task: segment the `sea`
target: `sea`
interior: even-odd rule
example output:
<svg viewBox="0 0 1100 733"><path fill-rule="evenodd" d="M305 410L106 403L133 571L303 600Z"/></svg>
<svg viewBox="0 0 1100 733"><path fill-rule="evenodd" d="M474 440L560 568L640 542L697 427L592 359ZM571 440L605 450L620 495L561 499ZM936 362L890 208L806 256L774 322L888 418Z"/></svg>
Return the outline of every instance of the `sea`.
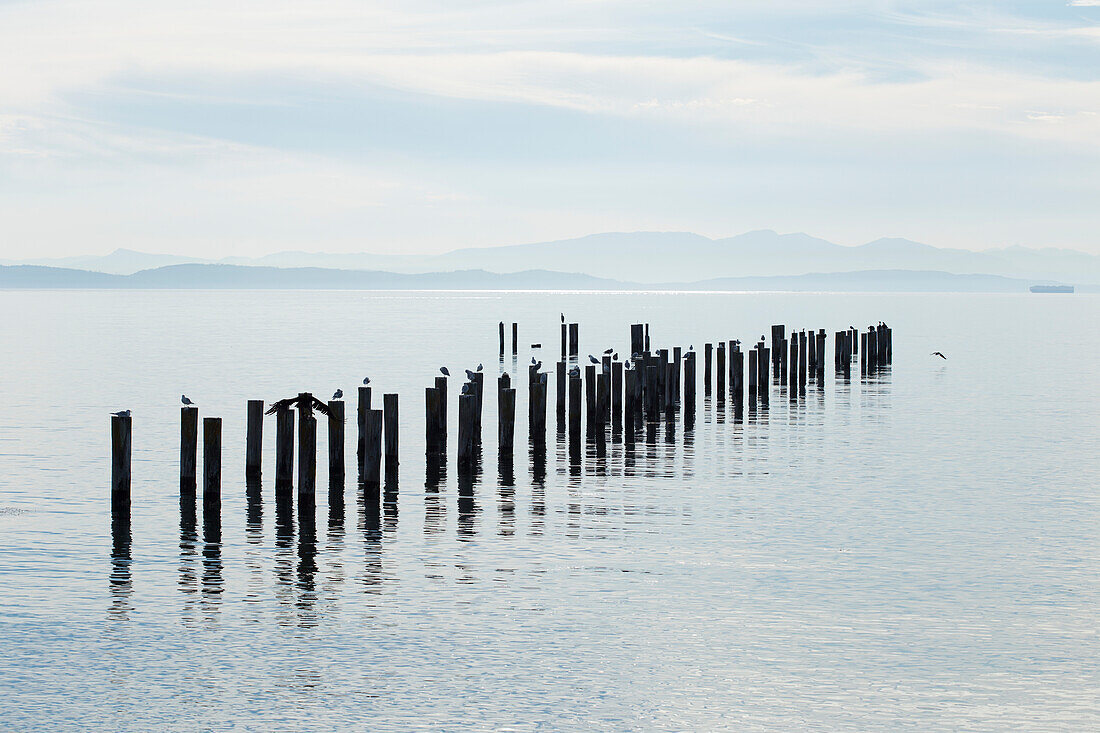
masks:
<svg viewBox="0 0 1100 733"><path fill-rule="evenodd" d="M0 658L0 730L103 731L710 731L1084 731L1100 725L1100 295L97 290L93 291L0 291ZM612 435L604 450L571 455L556 418L552 375L544 452L528 442L526 370L533 356L550 372L560 353L560 318L579 323L581 362L609 347L627 357L631 323L649 323L653 348L680 346L700 353L694 425L681 413L632 445ZM249 499L244 472L245 401L345 390L353 416L355 389L369 375L374 393L400 395L400 466L383 502L368 501L354 479L354 418L347 423L347 486L329 492L325 422L319 424L316 522L277 509L274 488L274 421L266 419L261 492ZM735 339L751 345L774 324L828 331L826 378L792 401L786 387L772 383L768 408L739 411L703 387L703 344ZM200 487L197 524L181 510L179 476L180 395L223 422L221 538L204 536ZM482 364L490 385L505 370L517 385L516 448L510 466L498 460L495 390L487 390L479 466L469 501L461 500L456 467L457 395L463 370ZM893 328L893 364L865 375L856 361L847 380L832 370L834 331L881 322ZM128 537L111 522L110 412L132 410L132 504ZM434 475L425 458L425 395L443 365L451 371L448 465ZM508 355L497 354L500 321L509 325ZM511 322L518 323L519 353L511 355Z"/></svg>

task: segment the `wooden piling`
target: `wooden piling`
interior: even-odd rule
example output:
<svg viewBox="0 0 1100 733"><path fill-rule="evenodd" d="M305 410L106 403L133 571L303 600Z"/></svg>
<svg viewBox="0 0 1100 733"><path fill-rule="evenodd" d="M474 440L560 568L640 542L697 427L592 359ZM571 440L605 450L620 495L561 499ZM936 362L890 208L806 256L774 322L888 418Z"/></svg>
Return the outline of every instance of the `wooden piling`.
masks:
<svg viewBox="0 0 1100 733"><path fill-rule="evenodd" d="M738 344L731 342L729 358L730 366L730 389L735 407L744 404L744 352L741 351Z"/></svg>
<svg viewBox="0 0 1100 733"><path fill-rule="evenodd" d="M602 365L598 371L596 383L596 404L597 424L602 428L606 425L610 416L610 377L609 362Z"/></svg>
<svg viewBox="0 0 1100 733"><path fill-rule="evenodd" d="M631 336L631 355L640 354L646 350L645 345L645 337L643 324L632 324L630 328Z"/></svg>
<svg viewBox="0 0 1100 733"><path fill-rule="evenodd" d="M789 400L793 402L797 400L799 392L797 383L798 381L799 343L798 334L792 331L789 339L788 346L789 367L788 372L788 394Z"/></svg>
<svg viewBox="0 0 1100 733"><path fill-rule="evenodd" d="M570 441L579 441L581 432L581 422L582 381L579 372L576 372L569 376L569 402L568 406L569 412L568 429Z"/></svg>
<svg viewBox="0 0 1100 733"><path fill-rule="evenodd" d="M622 413L623 405L623 363L618 361L612 362L611 381L611 419L612 429L615 433L619 433L622 429L623 425Z"/></svg>
<svg viewBox="0 0 1100 733"><path fill-rule="evenodd" d="M683 397L682 401L685 425L686 429L693 421L695 412L696 398L696 354L693 350L683 355Z"/></svg>
<svg viewBox="0 0 1100 733"><path fill-rule="evenodd" d="M808 362L807 343L807 335L805 329L799 332L799 374L798 381L800 390L805 387L807 380L807 366Z"/></svg>
<svg viewBox="0 0 1100 733"><path fill-rule="evenodd" d="M498 325L499 339L499 355L502 360L505 355L505 325L503 321L500 321Z"/></svg>
<svg viewBox="0 0 1100 733"><path fill-rule="evenodd" d="M246 412L246 429L245 470L246 478L258 478L262 472L262 441L264 400L248 400Z"/></svg>
<svg viewBox="0 0 1100 733"><path fill-rule="evenodd" d="M768 407L770 400L770 373L771 357L769 348L764 347L758 350L758 367L759 373L757 392L758 400L763 406Z"/></svg>
<svg viewBox="0 0 1100 733"><path fill-rule="evenodd" d="M516 322L512 322L512 355L514 356L518 354L518 325Z"/></svg>
<svg viewBox="0 0 1100 733"><path fill-rule="evenodd" d="M371 409L366 412L365 419L364 444L364 456L362 468L362 482L369 488L374 489L381 486L382 446L384 415L382 410Z"/></svg>
<svg viewBox="0 0 1100 733"><path fill-rule="evenodd" d="M705 343L704 348L704 395L710 396L712 390L711 386L712 380L712 353L713 347L711 343Z"/></svg>
<svg viewBox="0 0 1100 733"><path fill-rule="evenodd" d="M316 420L312 413L312 409L300 407L298 419L298 490L299 502L315 502L316 488Z"/></svg>
<svg viewBox="0 0 1100 733"><path fill-rule="evenodd" d="M672 362L673 364L673 399L676 405L680 405L681 397L680 379L682 370L682 347L677 346L673 348Z"/></svg>
<svg viewBox="0 0 1100 733"><path fill-rule="evenodd" d="M328 404L329 415L327 432L328 438L328 452L329 482L330 486L343 486L345 479L345 436L344 432L345 420L345 402L341 400L330 400Z"/></svg>
<svg viewBox="0 0 1100 733"><path fill-rule="evenodd" d="M576 357L579 353L579 324L575 323L569 323L569 356Z"/></svg>
<svg viewBox="0 0 1100 733"><path fill-rule="evenodd" d="M221 446L222 418L207 417L203 419L203 494L204 522L208 522L208 517L220 516L221 502Z"/></svg>
<svg viewBox="0 0 1100 733"><path fill-rule="evenodd" d="M758 364L758 350L754 347L748 351L748 403L750 407L754 407L757 399L759 371Z"/></svg>
<svg viewBox="0 0 1100 733"><path fill-rule="evenodd" d="M128 415L111 415L111 441L112 445L111 472L111 497L112 513L128 520L131 502L131 457L132 417Z"/></svg>
<svg viewBox="0 0 1100 733"><path fill-rule="evenodd" d="M458 462L459 471L465 473L473 470L476 440L475 434L476 424L476 397L471 394L463 394L459 398Z"/></svg>
<svg viewBox="0 0 1100 733"><path fill-rule="evenodd" d="M658 365L655 363L646 365L644 390L645 392L646 406L645 415L647 422L653 423L659 421L660 411L660 399L658 395Z"/></svg>
<svg viewBox="0 0 1100 733"><path fill-rule="evenodd" d="M725 401L726 379L726 342L720 341L717 346L716 365L716 390L719 401Z"/></svg>
<svg viewBox="0 0 1100 733"><path fill-rule="evenodd" d="M395 393L385 393L383 397L383 415L385 474L387 478L397 475L399 463L399 395Z"/></svg>
<svg viewBox="0 0 1100 733"><path fill-rule="evenodd" d="M475 440L477 444L481 444L482 440L482 423L483 409L484 387L484 372L475 372L470 382L471 386L471 392L475 397Z"/></svg>
<svg viewBox="0 0 1100 733"><path fill-rule="evenodd" d="M512 455L514 450L514 431L516 391L511 386L511 381L508 374L503 374L498 379L498 450L503 455Z"/></svg>
<svg viewBox="0 0 1100 733"><path fill-rule="evenodd" d="M294 431L295 419L294 412L288 407L283 406L278 409L276 415L276 469L275 484L278 491L291 487L293 482L294 458L293 452L294 446Z"/></svg>
<svg viewBox="0 0 1100 733"><path fill-rule="evenodd" d="M371 388L368 386L359 386L358 390L357 413L357 425L358 429L357 450L357 466L359 470L359 480L363 481L362 469L364 462L364 454L366 423L366 417L371 409Z"/></svg>
<svg viewBox="0 0 1100 733"><path fill-rule="evenodd" d="M823 383L825 376L825 355L827 335L824 329L820 329L816 335L817 346L816 351L817 356L816 367L816 377L818 381Z"/></svg>
<svg viewBox="0 0 1100 733"><path fill-rule="evenodd" d="M548 375L544 373L538 373L530 385L529 406L529 438L535 445L542 445L545 441L546 410Z"/></svg>
<svg viewBox="0 0 1100 733"><path fill-rule="evenodd" d="M435 378L434 384L439 393L439 411L437 415L437 429L441 437L443 450L445 452L448 435L448 378L442 375Z"/></svg>
<svg viewBox="0 0 1100 733"><path fill-rule="evenodd" d="M194 491L197 478L198 414L198 408L194 406L184 406L181 410L180 474L181 491Z"/></svg>
<svg viewBox="0 0 1100 733"><path fill-rule="evenodd" d="M564 417L566 413L567 393L567 369L564 357L562 361L557 362L555 371L556 383L556 414L560 423L564 421Z"/></svg>
<svg viewBox="0 0 1100 733"><path fill-rule="evenodd" d="M562 362L566 360L568 353L568 326L564 321L560 324L561 338L561 356Z"/></svg>
<svg viewBox="0 0 1100 733"><path fill-rule="evenodd" d="M638 398L637 379L638 372L636 368L624 370L624 430L627 443L633 444L637 421L636 415L638 410L637 403Z"/></svg>
<svg viewBox="0 0 1100 733"><path fill-rule="evenodd" d="M427 387L425 391L425 450L427 456L437 456L445 452L445 439L440 430L440 415L442 411L440 390L435 387Z"/></svg>
<svg viewBox="0 0 1100 733"><path fill-rule="evenodd" d="M585 367L585 397L586 403L585 407L586 413L586 437L590 438L594 437L597 423L597 404L596 369L595 365L590 364Z"/></svg>
<svg viewBox="0 0 1100 733"><path fill-rule="evenodd" d="M644 323L644 351L651 351L650 334L649 323Z"/></svg>

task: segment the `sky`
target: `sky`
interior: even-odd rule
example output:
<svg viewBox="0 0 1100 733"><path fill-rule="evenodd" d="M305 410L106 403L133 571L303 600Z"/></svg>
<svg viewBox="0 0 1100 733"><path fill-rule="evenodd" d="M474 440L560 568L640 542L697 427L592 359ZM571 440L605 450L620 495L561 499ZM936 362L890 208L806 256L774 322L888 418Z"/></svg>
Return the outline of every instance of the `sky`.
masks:
<svg viewBox="0 0 1100 733"><path fill-rule="evenodd" d="M1067 247L1100 254L1100 0L987 2L815 0L702 1L592 0L385 2L330 0L209 2L0 0L0 259L105 253L118 247L195 256L256 255L283 250L433 253L463 247L551 240L605 231L691 231L718 238L760 228L804 232L853 246L883 236L901 236L936 245L981 249L1011 245Z"/></svg>

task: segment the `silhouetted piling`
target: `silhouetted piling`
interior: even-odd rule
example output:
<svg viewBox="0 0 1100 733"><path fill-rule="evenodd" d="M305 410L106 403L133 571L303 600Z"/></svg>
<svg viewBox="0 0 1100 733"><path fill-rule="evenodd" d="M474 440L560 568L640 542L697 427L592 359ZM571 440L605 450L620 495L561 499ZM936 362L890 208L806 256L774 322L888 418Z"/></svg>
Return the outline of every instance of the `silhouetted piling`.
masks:
<svg viewBox="0 0 1100 733"><path fill-rule="evenodd" d="M546 411L548 377L547 373L537 373L530 385L529 404L529 439L536 444L541 444L545 442Z"/></svg>
<svg viewBox="0 0 1100 733"><path fill-rule="evenodd" d="M512 355L514 356L518 354L518 325L515 321L511 324L512 326Z"/></svg>
<svg viewBox="0 0 1100 733"><path fill-rule="evenodd" d="M445 452L445 437L440 426L443 419L442 395L438 387L427 387L425 391L425 451L428 456L437 456Z"/></svg>
<svg viewBox="0 0 1100 733"><path fill-rule="evenodd" d="M693 350L683 355L683 397L682 401L685 429L691 429L694 424L694 420L696 404L696 354Z"/></svg>
<svg viewBox="0 0 1100 733"><path fill-rule="evenodd" d="M198 417L199 413L198 408L193 406L184 406L181 410L180 474L181 492L194 491L197 478Z"/></svg>
<svg viewBox="0 0 1100 733"><path fill-rule="evenodd" d="M720 341L717 346L716 363L716 390L719 401L724 401L725 397L726 383L726 342Z"/></svg>
<svg viewBox="0 0 1100 733"><path fill-rule="evenodd" d="M246 478L258 478L262 472L262 443L264 400L248 400L246 411L246 437L245 460L245 472Z"/></svg>
<svg viewBox="0 0 1100 733"><path fill-rule="evenodd" d="M750 408L755 406L757 400L759 372L758 369L758 351L755 347L748 350L748 403Z"/></svg>
<svg viewBox="0 0 1100 733"><path fill-rule="evenodd" d="M442 376L435 377L434 384L440 395L439 410L437 426L442 440L442 445L445 451L448 435L448 377Z"/></svg>
<svg viewBox="0 0 1100 733"><path fill-rule="evenodd" d="M569 382L568 386L569 400L568 408L569 412L568 421L568 429L570 441L579 441L581 433L582 391L582 381L579 372L573 372L569 377Z"/></svg>
<svg viewBox="0 0 1100 733"><path fill-rule="evenodd" d="M294 459L293 451L294 447L294 435L295 417L293 411L287 406L281 406L277 409L276 418L276 469L275 484L277 492L292 486L293 481Z"/></svg>
<svg viewBox="0 0 1100 733"><path fill-rule="evenodd" d="M399 395L395 393L385 393L383 397L383 404L385 476L389 482L397 475L399 463Z"/></svg>
<svg viewBox="0 0 1100 733"><path fill-rule="evenodd" d="M730 366L730 389L734 406L740 406L744 404L744 353L740 349L739 344L731 342L729 358Z"/></svg>
<svg viewBox="0 0 1100 733"><path fill-rule="evenodd" d="M646 365L644 390L646 405L645 413L646 421L651 423L658 421L660 413L660 399L658 395L658 365L654 363Z"/></svg>
<svg viewBox="0 0 1100 733"><path fill-rule="evenodd" d="M476 428L476 397L470 393L459 396L459 410L458 417L459 421L458 442L458 466L460 472L467 473L473 470L476 440L475 434Z"/></svg>
<svg viewBox="0 0 1100 733"><path fill-rule="evenodd" d="M704 394L709 396L712 390L711 386L712 380L712 353L713 347L711 343L705 343L704 348Z"/></svg>
<svg viewBox="0 0 1100 733"><path fill-rule="evenodd" d="M586 438L594 438L597 422L597 400L596 369L595 365L590 364L585 366L585 382Z"/></svg>
<svg viewBox="0 0 1100 733"><path fill-rule="evenodd" d="M503 321L500 321L498 325L499 339L499 355L502 360L505 355L505 325Z"/></svg>
<svg viewBox="0 0 1100 733"><path fill-rule="evenodd" d="M482 428L484 385L484 372L475 372L470 380L471 392L475 398L475 440L478 445L482 440Z"/></svg>
<svg viewBox="0 0 1100 733"><path fill-rule="evenodd" d="M371 409L371 388L368 386L361 386L358 388L357 409L357 425L358 429L357 434L357 466L359 470L359 480L363 481L362 469L364 462L365 437L366 427L366 417Z"/></svg>
<svg viewBox="0 0 1100 733"><path fill-rule="evenodd" d="M131 415L111 415L111 426L112 455L111 464L111 497L112 513L120 516L124 515L128 522L131 500L131 453L132 419Z"/></svg>
<svg viewBox="0 0 1100 733"><path fill-rule="evenodd" d="M344 484L345 478L345 402L341 400L330 400L328 404L329 415L327 420L329 482L330 486Z"/></svg>
<svg viewBox="0 0 1100 733"><path fill-rule="evenodd" d="M640 354L646 350L645 345L644 324L632 324L630 328L631 336L631 355Z"/></svg>
<svg viewBox="0 0 1100 733"><path fill-rule="evenodd" d="M797 333L792 332L790 336L788 348L789 363L788 396L790 401L796 401L798 397L798 366L800 349L798 335Z"/></svg>
<svg viewBox="0 0 1100 733"><path fill-rule="evenodd" d="M770 348L763 347L758 350L758 367L759 375L757 387L757 397L762 406L767 407L770 401L770 369L771 361Z"/></svg>
<svg viewBox="0 0 1100 733"><path fill-rule="evenodd" d="M555 370L556 384L556 413L559 423L563 423L566 412L567 396L567 371L566 362L564 360L557 362Z"/></svg>
<svg viewBox="0 0 1100 733"><path fill-rule="evenodd" d="M516 391L511 385L511 380L509 374L503 374L498 379L498 444L499 452L503 455L512 455L514 450L514 434Z"/></svg>
<svg viewBox="0 0 1100 733"><path fill-rule="evenodd" d="M298 421L298 490L299 504L306 503L315 504L316 484L316 419L313 415L311 405L300 403Z"/></svg>
<svg viewBox="0 0 1100 733"><path fill-rule="evenodd" d="M575 323L569 323L569 357L576 357L579 353L579 324Z"/></svg>
<svg viewBox="0 0 1100 733"><path fill-rule="evenodd" d="M203 419L203 495L204 523L208 522L208 517L220 517L221 503L221 446L222 418L207 417Z"/></svg>
<svg viewBox="0 0 1100 733"><path fill-rule="evenodd" d="M817 348L816 349L817 358L816 363L816 378L819 383L823 385L825 376L825 365L826 341L827 334L824 329L820 329L816 335Z"/></svg>
<svg viewBox="0 0 1100 733"><path fill-rule="evenodd" d="M623 425L622 413L623 403L623 363L618 361L612 362L611 381L611 418L612 430L616 433L621 432Z"/></svg>
<svg viewBox="0 0 1100 733"><path fill-rule="evenodd" d="M369 490L377 490L381 484L382 454L382 445L384 421L384 415L382 410L371 409L366 412L365 419L364 444L364 456L362 468L362 481Z"/></svg>

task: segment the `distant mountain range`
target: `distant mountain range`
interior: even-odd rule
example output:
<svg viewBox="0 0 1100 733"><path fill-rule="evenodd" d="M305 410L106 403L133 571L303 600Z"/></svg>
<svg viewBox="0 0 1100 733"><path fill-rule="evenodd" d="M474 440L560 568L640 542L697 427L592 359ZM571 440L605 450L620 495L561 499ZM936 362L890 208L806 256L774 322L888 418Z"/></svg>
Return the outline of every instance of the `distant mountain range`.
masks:
<svg viewBox="0 0 1100 733"><path fill-rule="evenodd" d="M992 275L956 274L939 271L875 270L783 276L718 278L689 282L638 283L599 278L584 274L534 270L512 273L492 273L481 269L428 273L403 273L322 268L285 268L214 264L176 264L123 275L76 269L28 265L0 266L0 289L335 289L358 290L631 290L658 289L668 290L830 292L1025 292L1032 284L1055 284L1048 280L1026 280Z"/></svg>
<svg viewBox="0 0 1100 733"><path fill-rule="evenodd" d="M982 251L940 248L903 239L881 239L859 246L843 246L804 234L781 234L765 229L717 240L686 232L645 232L596 234L575 239L498 247L461 249L439 255L397 255L282 252L254 258L228 257L216 261L119 249L107 255L4 262L0 264L32 264L124 275L181 264L212 264L286 268L319 268L339 270L364 270L397 274L426 274L481 270L487 273L520 274L532 271L581 274L625 283L689 283L716 278L796 276L817 272L853 272L869 270L901 270L934 271L961 275L977 273L1038 281L1050 280L1072 284L1100 284L1100 257L1072 250L1016 247Z"/></svg>

